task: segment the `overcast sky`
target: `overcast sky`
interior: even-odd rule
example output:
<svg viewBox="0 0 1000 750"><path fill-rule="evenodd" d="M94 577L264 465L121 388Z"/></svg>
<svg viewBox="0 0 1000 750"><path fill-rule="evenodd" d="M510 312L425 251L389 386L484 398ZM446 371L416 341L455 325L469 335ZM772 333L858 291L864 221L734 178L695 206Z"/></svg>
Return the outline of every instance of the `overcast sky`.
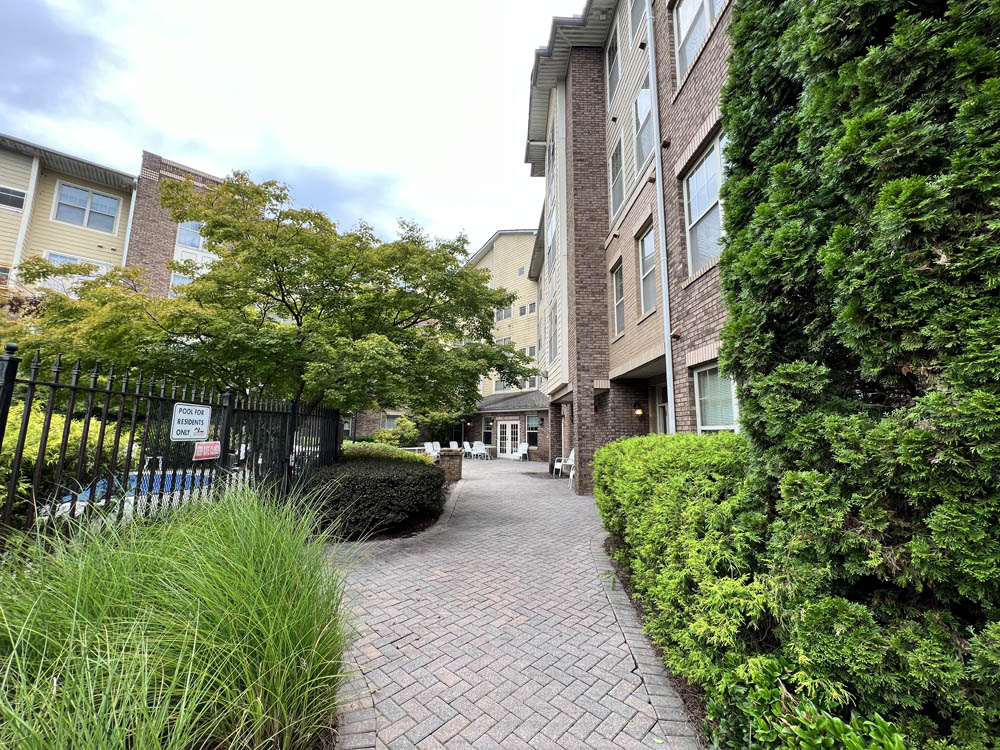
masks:
<svg viewBox="0 0 1000 750"><path fill-rule="evenodd" d="M585 0L359 0L0 0L6 32L0 50L0 131L136 174L143 149L220 176L234 169L249 169L255 179L279 179L290 184L298 204L324 210L346 230L364 219L386 237L393 235L398 217L416 220L437 237L467 233L475 250L498 228L536 228L543 194L542 180L531 178L524 157L530 73L535 48L547 44L552 16L580 14Z"/></svg>

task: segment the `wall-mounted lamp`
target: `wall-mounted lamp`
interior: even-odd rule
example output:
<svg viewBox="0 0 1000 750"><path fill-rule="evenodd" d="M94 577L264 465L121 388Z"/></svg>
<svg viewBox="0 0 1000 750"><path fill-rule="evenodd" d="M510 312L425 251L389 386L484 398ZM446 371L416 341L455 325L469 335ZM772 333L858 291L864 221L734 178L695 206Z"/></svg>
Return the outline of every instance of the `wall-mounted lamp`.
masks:
<svg viewBox="0 0 1000 750"><path fill-rule="evenodd" d="M664 150L665 149L669 148L671 145L671 141L668 137L662 140L661 146Z"/></svg>
<svg viewBox="0 0 1000 750"><path fill-rule="evenodd" d="M539 417L539 424L540 426L544 426L545 418L543 417Z"/></svg>
<svg viewBox="0 0 1000 750"><path fill-rule="evenodd" d="M640 402L636 400L633 405L634 412L635 416L640 417L644 415L644 411Z"/></svg>

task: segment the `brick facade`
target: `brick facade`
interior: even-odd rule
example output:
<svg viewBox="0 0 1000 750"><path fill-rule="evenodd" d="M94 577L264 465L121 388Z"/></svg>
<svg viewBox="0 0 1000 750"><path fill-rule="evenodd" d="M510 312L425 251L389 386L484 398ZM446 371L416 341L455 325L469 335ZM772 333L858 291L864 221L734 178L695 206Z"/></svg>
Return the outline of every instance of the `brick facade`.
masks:
<svg viewBox="0 0 1000 750"><path fill-rule="evenodd" d="M166 264L174 258L177 241L178 224L173 220L168 210L160 205L160 182L165 179L183 180L187 177L202 185L213 185L222 182L218 178L172 162L158 155L144 151L140 173L137 183L135 209L126 265L141 267L146 270L148 290L152 295L167 296L170 291L171 274Z"/></svg>
<svg viewBox="0 0 1000 750"><path fill-rule="evenodd" d="M553 393L549 414L549 442L551 458L576 450L576 491L592 490L591 460L597 448L617 438L667 429L657 413L656 396L671 366L674 382L673 408L678 432L696 431L693 367L711 362L717 355L719 335L726 316L721 297L717 262L689 274L686 232L683 178L720 131L719 98L727 67L729 6L723 8L684 77L678 81L674 36L673 8L664 0L654 0L652 20L656 54L655 84L658 97L660 135L663 179L658 179L654 160L635 167L632 182L626 182L624 205L609 226L608 147L606 135L612 125L624 134L630 131L607 111L605 50L592 43L621 22L622 2L613 14L591 12L565 30L553 29L554 44L569 44L569 50L550 48L537 56L535 82L543 75L548 87L560 55L569 55L565 68L565 147L567 251L568 306L567 335L569 357L568 392ZM657 245L655 309L642 310L639 239L651 228ZM548 105L547 91L536 83L532 93L527 159L537 170L545 165L535 147L541 135L539 109ZM624 275L625 331L616 331L612 273L620 266ZM664 331L661 239L665 239L670 303L670 331ZM658 191L663 191L664 225L659 226ZM666 337L671 337L672 361L666 362ZM583 38L580 26L593 27L593 35Z"/></svg>
<svg viewBox="0 0 1000 750"><path fill-rule="evenodd" d="M485 419L494 418L494 426L491 443L493 456L497 456L498 433L495 423L504 420L512 421L517 420L519 424L519 442L527 442L527 416L539 417L538 445L529 447L529 460L549 463L550 457L550 438L552 421L548 412L542 411L494 413L487 414L477 413L465 426L465 440L471 444L483 439L483 424Z"/></svg>

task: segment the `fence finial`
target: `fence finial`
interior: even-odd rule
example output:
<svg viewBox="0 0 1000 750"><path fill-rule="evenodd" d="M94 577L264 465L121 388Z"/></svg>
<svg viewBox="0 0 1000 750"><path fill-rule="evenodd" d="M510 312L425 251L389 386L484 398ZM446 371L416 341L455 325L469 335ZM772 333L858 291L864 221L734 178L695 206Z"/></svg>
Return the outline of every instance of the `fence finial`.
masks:
<svg viewBox="0 0 1000 750"><path fill-rule="evenodd" d="M19 349L18 345L14 342L7 342L5 345L5 354L8 356L14 356Z"/></svg>

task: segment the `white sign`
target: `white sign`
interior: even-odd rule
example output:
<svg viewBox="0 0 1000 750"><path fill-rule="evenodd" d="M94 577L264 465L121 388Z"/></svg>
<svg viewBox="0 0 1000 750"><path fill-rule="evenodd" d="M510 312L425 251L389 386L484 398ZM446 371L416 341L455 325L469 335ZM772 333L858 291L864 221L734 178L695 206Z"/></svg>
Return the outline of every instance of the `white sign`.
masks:
<svg viewBox="0 0 1000 750"><path fill-rule="evenodd" d="M170 441L205 441L209 435L211 419L211 407L207 406L179 403L174 404L170 433Z"/></svg>

